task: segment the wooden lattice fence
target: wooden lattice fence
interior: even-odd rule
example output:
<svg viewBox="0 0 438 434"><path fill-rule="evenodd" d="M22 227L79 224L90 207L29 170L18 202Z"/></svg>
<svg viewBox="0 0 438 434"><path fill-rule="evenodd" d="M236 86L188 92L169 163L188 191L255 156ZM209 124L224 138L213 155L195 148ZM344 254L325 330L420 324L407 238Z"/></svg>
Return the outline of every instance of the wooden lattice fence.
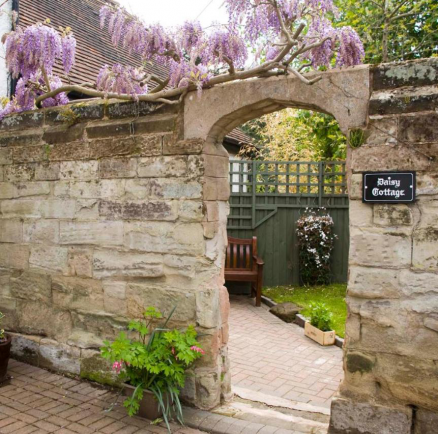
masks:
<svg viewBox="0 0 438 434"><path fill-rule="evenodd" d="M238 160L230 160L230 214L228 220L228 232L230 236L244 238L258 236L259 254L265 261L265 270L264 285L299 284L299 269L296 233L296 222L306 208L316 208L325 207L335 222L335 232L338 236L332 258L333 282L343 282L347 281L349 237L348 201L345 166L345 162L287 162L277 161L273 162Z"/></svg>

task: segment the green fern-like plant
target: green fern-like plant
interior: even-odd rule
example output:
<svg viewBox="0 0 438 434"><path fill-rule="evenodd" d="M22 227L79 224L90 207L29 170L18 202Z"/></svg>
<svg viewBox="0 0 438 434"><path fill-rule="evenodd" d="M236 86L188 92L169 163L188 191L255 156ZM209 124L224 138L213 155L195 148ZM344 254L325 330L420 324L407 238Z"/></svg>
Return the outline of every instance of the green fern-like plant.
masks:
<svg viewBox="0 0 438 434"><path fill-rule="evenodd" d="M119 375L123 381L128 383L135 388L133 394L125 400L124 405L127 409L130 417L138 413L144 392L148 390L153 393L163 414L163 418L170 432L169 422L174 414L178 421L183 424L182 410L179 398L180 390L184 387L186 371L194 361L204 354L197 341L197 333L192 325L184 331L169 328L168 324L175 310L175 307L164 321L160 311L153 307L148 307L144 313L142 319L130 321L129 330L137 336L133 339L129 338L126 333L121 332L116 340L112 343L105 341L101 351L102 356L113 364L113 368ZM152 327L155 322L162 322L156 327Z"/></svg>
<svg viewBox="0 0 438 434"><path fill-rule="evenodd" d="M329 310L324 303L314 303L310 305L310 321L311 325L315 327L324 332L332 330L332 314Z"/></svg>

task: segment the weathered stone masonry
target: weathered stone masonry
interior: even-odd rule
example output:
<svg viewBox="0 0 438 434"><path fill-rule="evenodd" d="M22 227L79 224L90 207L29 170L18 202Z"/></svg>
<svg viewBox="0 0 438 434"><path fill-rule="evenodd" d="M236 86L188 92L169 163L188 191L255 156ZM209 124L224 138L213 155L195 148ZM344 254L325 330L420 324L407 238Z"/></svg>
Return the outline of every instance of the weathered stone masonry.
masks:
<svg viewBox="0 0 438 434"><path fill-rule="evenodd" d="M181 325L194 323L203 334L203 345L207 353L190 376L184 394L187 400L203 408L211 408L230 395L227 343L228 294L223 285L223 272L228 192L228 157L221 145L222 137L234 127L251 118L289 106L316 109L334 115L345 133L359 129L364 131L365 143L348 152L351 236L348 303L349 307L344 360L345 379L333 404L330 432L336 434L435 434L438 423L438 115L437 111L438 59L431 59L373 68L364 67L326 72L321 81L310 87L293 77L252 80L220 86L204 91L201 99L189 94L181 108L129 103L86 103L8 117L0 126L0 307L7 315L6 328L17 333L14 343L14 354L30 362L103 381L110 379L97 353L103 338L112 338L145 306L154 305L167 311L178 301L175 323ZM417 170L417 201L411 205L365 205L361 203L362 171Z"/></svg>
<svg viewBox="0 0 438 434"><path fill-rule="evenodd" d="M340 390L340 398L333 402L332 409L331 433L366 433L429 434L438 432L438 114L438 63L436 59L424 61L384 65L371 70L372 90L365 144L350 151L350 248L348 298L349 315L347 323L344 364L345 378ZM417 201L411 205L371 205L361 203L362 171L417 170Z"/></svg>
<svg viewBox="0 0 438 434"><path fill-rule="evenodd" d="M212 173L207 179L205 172L216 170L215 155L209 155L202 140L182 140L182 115L175 108L149 104L117 103L106 104L94 102L9 117L0 126L0 310L6 314L5 328L16 333L13 350L16 356L32 363L102 381L110 380L106 365L99 360L98 351L104 339L113 339L131 318L137 317L146 306L155 306L167 313L178 303L173 322L177 325L195 324L203 335L201 341L207 352L188 381L185 393L186 399L206 408L217 405L221 394L229 394L229 378L226 353L228 302L221 278L222 251L216 246L223 246L226 234L219 231L220 222L226 225L228 186Z"/></svg>

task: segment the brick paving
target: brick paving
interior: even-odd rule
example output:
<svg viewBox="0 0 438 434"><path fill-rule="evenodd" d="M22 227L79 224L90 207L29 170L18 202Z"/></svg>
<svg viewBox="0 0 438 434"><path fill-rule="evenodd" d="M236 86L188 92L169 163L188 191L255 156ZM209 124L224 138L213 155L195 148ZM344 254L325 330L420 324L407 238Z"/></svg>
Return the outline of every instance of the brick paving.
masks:
<svg viewBox="0 0 438 434"><path fill-rule="evenodd" d="M122 405L123 397L117 398L117 394L105 388L82 381L51 373L45 370L18 362L14 360L10 360L8 372L13 378L10 385L5 385L0 388L0 434L39 434L48 433L71 434L89 434L93 433L110 434L139 434L148 433L167 434L167 429L160 426L151 425L149 421L135 417L130 419ZM201 431L175 425L172 431L179 434L201 434ZM114 402L118 402L112 411L106 411Z"/></svg>
<svg viewBox="0 0 438 434"><path fill-rule="evenodd" d="M256 391L273 396L323 407L330 407L331 400L337 389L343 377L342 360L342 350L335 346L323 347L304 336L304 330L295 324L287 324L270 313L266 307L257 308L253 304L252 299L244 296L231 296L229 353L231 361L232 385Z"/></svg>

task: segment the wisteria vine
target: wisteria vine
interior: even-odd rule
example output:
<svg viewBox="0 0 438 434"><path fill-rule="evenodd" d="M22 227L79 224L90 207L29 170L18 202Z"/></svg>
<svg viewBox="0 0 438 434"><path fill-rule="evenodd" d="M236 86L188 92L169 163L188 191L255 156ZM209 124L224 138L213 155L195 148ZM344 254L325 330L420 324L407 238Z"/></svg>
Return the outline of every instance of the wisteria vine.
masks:
<svg viewBox="0 0 438 434"><path fill-rule="evenodd" d="M76 40L69 28L57 32L46 23L23 28L19 26L5 38L7 65L13 77L20 78L15 95L0 112L0 119L10 113L45 106L67 104L69 92L75 92L94 97L178 103L188 91L195 90L201 93L204 88L231 81L285 74L293 74L306 83L312 84L319 80L321 75L308 79L303 74L303 70L334 66L352 66L361 63L364 56L363 46L356 32L350 27L335 28L329 18L338 14L332 0L224 0L230 18L226 25L215 24L204 30L198 22L187 22L175 29L165 29L159 24L146 25L123 9L105 5L100 12L100 25L108 30L112 43L140 56L144 64L152 62L163 66L168 73L167 79L147 73L145 69L119 64L102 66L95 83L84 83L80 85L64 85L60 77L53 74L54 65L60 62L67 77L73 67L75 59Z"/></svg>

